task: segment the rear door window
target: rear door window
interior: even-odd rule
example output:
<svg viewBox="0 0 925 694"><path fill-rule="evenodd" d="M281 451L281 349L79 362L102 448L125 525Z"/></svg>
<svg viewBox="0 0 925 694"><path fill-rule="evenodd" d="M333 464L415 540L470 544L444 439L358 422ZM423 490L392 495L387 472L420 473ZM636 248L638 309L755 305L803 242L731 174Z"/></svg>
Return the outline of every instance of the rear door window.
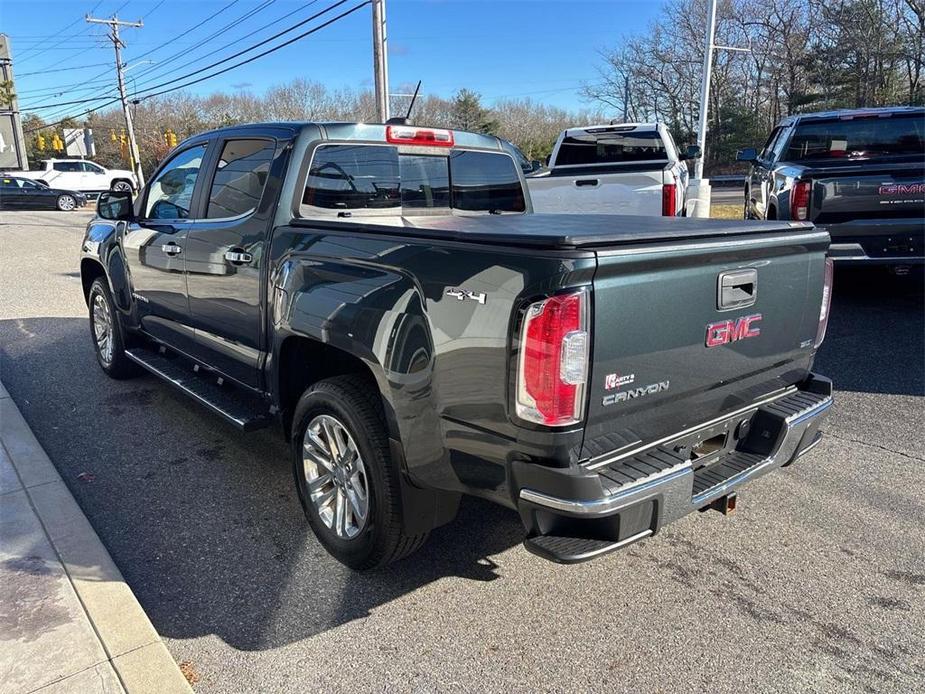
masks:
<svg viewBox="0 0 925 694"><path fill-rule="evenodd" d="M400 153L396 146L364 145L321 145L315 150L309 170L302 202L305 216L336 210L351 213L401 215L428 214L449 214L454 210L485 213L524 212L526 207L516 163L509 154L458 150L445 155Z"/></svg>
<svg viewBox="0 0 925 694"><path fill-rule="evenodd" d="M275 149L275 142L258 139L239 139L227 141L223 148L211 186L206 216L210 219L235 217L246 214L256 209L260 201L268 176Z"/></svg>
<svg viewBox="0 0 925 694"><path fill-rule="evenodd" d="M565 136L559 147L554 166L582 166L646 161L659 162L668 162L668 154L660 134L654 130L628 130L617 125L613 128L596 128L583 131L575 131Z"/></svg>

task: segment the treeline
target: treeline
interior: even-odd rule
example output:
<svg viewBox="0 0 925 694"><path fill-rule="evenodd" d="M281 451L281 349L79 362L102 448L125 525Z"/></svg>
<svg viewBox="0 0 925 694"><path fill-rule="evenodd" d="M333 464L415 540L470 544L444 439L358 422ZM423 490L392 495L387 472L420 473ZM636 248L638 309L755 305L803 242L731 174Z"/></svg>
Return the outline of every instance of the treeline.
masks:
<svg viewBox="0 0 925 694"><path fill-rule="evenodd" d="M747 49L743 51L717 50L714 55L707 144L707 171L721 172L732 168L736 148L761 144L779 118L790 113L852 107L925 103L925 0L719 0L715 44ZM630 37L603 55L599 80L584 87L585 96L631 121L657 119L670 125L678 143L694 142L699 113L699 101L707 6L707 0L671 0L644 33Z"/></svg>
<svg viewBox="0 0 925 694"><path fill-rule="evenodd" d="M262 95L244 91L201 96L179 92L146 100L133 107L135 128L144 170L149 173L169 150L163 134L169 128L180 139L202 131L238 123L281 120L314 121L334 120L371 122L376 119L375 98L370 90L333 89L305 79L271 87ZM515 142L529 158L542 159L549 154L559 131L573 125L599 122L606 117L599 111L586 110L571 112L525 99L498 101L490 108L483 105L478 94L463 88L449 99L433 95L419 96L412 111L411 122L419 124L492 133ZM121 141L124 123L120 108L91 115L86 121L64 124L58 127L77 127L85 123L93 129L97 150L96 160L107 166L127 166L126 149ZM405 115L411 98L395 97L391 106L394 115ZM24 127L29 130L42 127L43 122L32 114L24 117ZM31 161L53 155L35 151L35 130L29 144ZM399 91L410 94L415 86L401 85Z"/></svg>

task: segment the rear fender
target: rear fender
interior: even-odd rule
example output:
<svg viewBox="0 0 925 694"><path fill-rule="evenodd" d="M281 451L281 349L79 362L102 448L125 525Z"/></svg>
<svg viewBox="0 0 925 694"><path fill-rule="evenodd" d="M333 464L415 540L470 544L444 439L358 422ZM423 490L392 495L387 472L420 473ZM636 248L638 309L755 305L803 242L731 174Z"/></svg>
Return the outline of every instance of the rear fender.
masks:
<svg viewBox="0 0 925 694"><path fill-rule="evenodd" d="M269 378L276 399L282 391L281 381L285 376L271 365L279 363L282 345L286 338L296 335L314 340L342 351L362 361L373 375L381 395L390 437L398 442L415 441L414 447L404 450L405 470L418 470L441 465L445 454L441 426L437 413L437 398L433 387L434 349L430 326L425 313L422 293L414 281L400 271L341 259L323 259L308 261L289 259L281 264L271 279L269 317L273 327L274 342Z"/></svg>

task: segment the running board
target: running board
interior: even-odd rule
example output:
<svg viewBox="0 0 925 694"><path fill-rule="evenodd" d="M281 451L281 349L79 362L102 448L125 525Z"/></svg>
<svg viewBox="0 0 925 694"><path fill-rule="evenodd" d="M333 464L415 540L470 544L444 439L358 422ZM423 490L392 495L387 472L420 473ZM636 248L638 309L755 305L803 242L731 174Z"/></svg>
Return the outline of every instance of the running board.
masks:
<svg viewBox="0 0 925 694"><path fill-rule="evenodd" d="M125 351L127 357L148 371L169 383L242 431L249 431L265 427L272 423L274 419L267 406L257 398L228 386L221 385L214 379L196 373L177 358L170 358L144 348L136 348Z"/></svg>

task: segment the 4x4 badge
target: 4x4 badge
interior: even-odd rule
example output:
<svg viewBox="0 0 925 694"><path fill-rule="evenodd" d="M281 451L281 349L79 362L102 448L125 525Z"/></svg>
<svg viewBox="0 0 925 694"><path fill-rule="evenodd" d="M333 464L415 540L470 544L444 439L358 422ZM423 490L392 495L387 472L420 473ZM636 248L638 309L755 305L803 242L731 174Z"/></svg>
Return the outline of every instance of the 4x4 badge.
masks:
<svg viewBox="0 0 925 694"><path fill-rule="evenodd" d="M447 288L445 293L448 296L456 298L458 301L473 300L482 305L486 304L487 298L485 293L476 292L460 288Z"/></svg>

